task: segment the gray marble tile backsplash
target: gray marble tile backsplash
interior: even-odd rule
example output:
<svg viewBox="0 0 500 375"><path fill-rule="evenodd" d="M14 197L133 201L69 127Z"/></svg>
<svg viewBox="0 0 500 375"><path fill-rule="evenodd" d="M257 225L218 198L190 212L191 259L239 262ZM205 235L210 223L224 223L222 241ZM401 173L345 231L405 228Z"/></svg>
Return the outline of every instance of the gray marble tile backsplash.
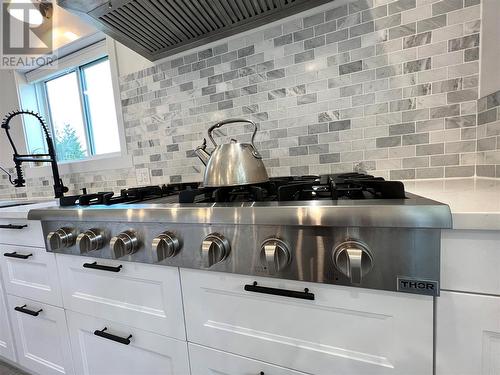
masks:
<svg viewBox="0 0 500 375"><path fill-rule="evenodd" d="M474 175L500 177L500 92L478 100L480 25L480 2L476 0L429 1L417 0L359 0L337 8L333 1L329 9L302 17L298 16L259 30L230 38L211 47L157 63L153 67L120 77L120 89L128 151L133 157L134 168L63 176L74 192L85 185L93 190L111 189L116 190L125 185L135 185L135 168L150 168L152 184L201 180L203 167L192 151L201 142L209 126L221 119L232 117L246 117L258 123L257 147L263 156L270 175L317 174L351 171L359 161L373 174L394 179L461 177ZM5 179L0 180L0 196L26 195L51 195L50 179L29 180L30 189L19 192L8 187ZM216 140L224 142L231 138L249 141L250 129L242 124L219 129Z"/></svg>

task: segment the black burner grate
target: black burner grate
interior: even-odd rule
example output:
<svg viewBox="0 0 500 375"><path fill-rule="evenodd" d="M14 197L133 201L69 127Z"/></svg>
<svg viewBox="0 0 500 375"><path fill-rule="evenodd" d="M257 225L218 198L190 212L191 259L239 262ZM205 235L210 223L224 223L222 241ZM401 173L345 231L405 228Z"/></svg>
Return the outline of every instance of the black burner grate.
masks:
<svg viewBox="0 0 500 375"><path fill-rule="evenodd" d="M201 188L194 190L179 192L179 203L239 202L256 201L286 201L319 200L331 199L335 200L344 199L405 199L404 184L398 181L386 181L382 178L369 175L354 173L328 175L287 177L271 178L268 183L256 185L218 188Z"/></svg>
<svg viewBox="0 0 500 375"><path fill-rule="evenodd" d="M72 206L77 205L82 206L86 206L99 204L110 205L122 203L136 203L173 195L177 195L181 191L198 188L199 183L181 183L158 186L150 186L122 189L119 195L116 195L112 192L102 192L78 195L61 198L60 203L61 206Z"/></svg>
<svg viewBox="0 0 500 375"><path fill-rule="evenodd" d="M179 203L243 202L282 201L334 200L353 199L405 199L404 183L397 181L386 181L382 178L369 175L354 173L346 173L317 176L299 176L271 178L269 182L262 184L232 187L204 188L198 183L183 183L158 186L149 186L123 189L118 196L111 192L102 192L91 194L85 194L61 198L61 206L69 206L76 205L85 206L99 204L109 205L123 203L135 203L152 200L168 196L178 196Z"/></svg>

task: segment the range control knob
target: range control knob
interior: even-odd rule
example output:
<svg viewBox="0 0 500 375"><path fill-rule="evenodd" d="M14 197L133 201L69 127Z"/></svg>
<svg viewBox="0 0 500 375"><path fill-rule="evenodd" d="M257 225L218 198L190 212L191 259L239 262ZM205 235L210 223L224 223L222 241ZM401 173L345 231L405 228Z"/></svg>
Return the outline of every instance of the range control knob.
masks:
<svg viewBox="0 0 500 375"><path fill-rule="evenodd" d="M261 248L260 257L262 265L267 268L268 272L272 274L279 272L288 266L291 260L291 255L288 247L286 243L279 239L271 238L266 240L262 243Z"/></svg>
<svg viewBox="0 0 500 375"><path fill-rule="evenodd" d="M76 243L81 253L86 253L92 251L98 250L102 248L104 244L104 239L101 230L96 228L92 228L78 235L77 240L76 238Z"/></svg>
<svg viewBox="0 0 500 375"><path fill-rule="evenodd" d="M152 244L152 251L156 261L160 262L165 259L175 256L181 248L181 244L179 240L174 233L167 231L162 233L153 239Z"/></svg>
<svg viewBox="0 0 500 375"><path fill-rule="evenodd" d="M60 249L67 248L74 245L75 241L75 229L67 227L64 227L52 232L47 235L47 240L50 250L54 251Z"/></svg>
<svg viewBox="0 0 500 375"><path fill-rule="evenodd" d="M202 259L204 267L208 268L219 262L223 261L229 254L230 250L230 244L228 240L222 235L218 233L211 233L204 239L202 243L201 250Z"/></svg>
<svg viewBox="0 0 500 375"><path fill-rule="evenodd" d="M353 240L348 240L338 245L333 252L333 261L336 268L343 274L349 278L352 284L360 284L362 279L371 269L373 265L373 258L367 246L361 242Z"/></svg>
<svg viewBox="0 0 500 375"><path fill-rule="evenodd" d="M127 255L133 254L138 250L139 246L139 241L135 233L131 230L127 230L114 237L110 240L110 245L111 251L113 258L117 259Z"/></svg>

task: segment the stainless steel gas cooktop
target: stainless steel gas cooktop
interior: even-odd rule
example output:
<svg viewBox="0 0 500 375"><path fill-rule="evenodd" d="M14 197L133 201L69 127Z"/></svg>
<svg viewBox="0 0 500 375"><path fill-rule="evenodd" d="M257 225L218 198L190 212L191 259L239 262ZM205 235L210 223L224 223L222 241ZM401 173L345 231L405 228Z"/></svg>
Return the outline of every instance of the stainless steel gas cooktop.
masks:
<svg viewBox="0 0 500 375"><path fill-rule="evenodd" d="M278 178L262 185L209 189L194 184L144 188L143 192L131 189L115 197L112 193L87 195L72 203L80 205L31 210L28 218L42 221L48 251L94 257L102 260L85 266L119 273L119 268L106 266L106 259L111 259L252 275L433 295L439 295L440 245L441 228L451 228L451 214L447 205L406 193L402 183L358 174L339 175ZM145 194L146 190L153 191L152 195Z"/></svg>

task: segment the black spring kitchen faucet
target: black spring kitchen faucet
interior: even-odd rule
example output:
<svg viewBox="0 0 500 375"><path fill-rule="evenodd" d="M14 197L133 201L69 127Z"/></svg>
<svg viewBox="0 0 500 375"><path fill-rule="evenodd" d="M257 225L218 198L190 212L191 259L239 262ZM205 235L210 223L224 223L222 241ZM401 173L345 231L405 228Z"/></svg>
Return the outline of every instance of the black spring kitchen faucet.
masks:
<svg viewBox="0 0 500 375"><path fill-rule="evenodd" d="M63 183L59 173L54 145L48 129L42 116L35 112L26 110L16 110L6 115L1 124L1 128L5 129L9 141L14 152L13 159L17 176L13 181L9 178L12 184L16 187L24 187L26 182L24 178L21 166L23 162L47 162L51 164L52 173L54 181L53 189L54 189L55 198L63 198L68 189ZM30 115L35 117L39 121L44 133L48 149L48 153L44 154L31 154L23 155L19 154L10 134L10 120L19 115Z"/></svg>

